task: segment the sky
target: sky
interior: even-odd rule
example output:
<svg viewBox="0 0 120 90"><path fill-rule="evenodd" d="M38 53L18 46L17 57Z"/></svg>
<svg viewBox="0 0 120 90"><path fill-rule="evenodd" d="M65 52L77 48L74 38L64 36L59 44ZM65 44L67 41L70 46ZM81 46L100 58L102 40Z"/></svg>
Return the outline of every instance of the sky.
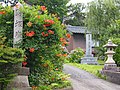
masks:
<svg viewBox="0 0 120 90"><path fill-rule="evenodd" d="M94 1L92 0L72 0L69 2L73 4L78 3L82 3L87 4L89 2Z"/></svg>

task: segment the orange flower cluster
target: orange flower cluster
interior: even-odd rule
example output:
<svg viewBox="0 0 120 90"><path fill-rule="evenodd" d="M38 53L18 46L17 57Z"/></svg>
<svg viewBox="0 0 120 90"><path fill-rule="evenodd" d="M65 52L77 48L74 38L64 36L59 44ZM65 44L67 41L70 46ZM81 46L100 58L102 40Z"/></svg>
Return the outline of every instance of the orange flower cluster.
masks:
<svg viewBox="0 0 120 90"><path fill-rule="evenodd" d="M33 31L29 31L31 32L26 32L26 36L31 37L35 35L35 32Z"/></svg>
<svg viewBox="0 0 120 90"><path fill-rule="evenodd" d="M37 18L40 19L40 15L38 15Z"/></svg>
<svg viewBox="0 0 120 90"><path fill-rule="evenodd" d="M47 37L48 36L48 32L46 35L43 31L42 34L41 32L42 36Z"/></svg>
<svg viewBox="0 0 120 90"><path fill-rule="evenodd" d="M55 56L61 57L62 55L63 54L58 54Z"/></svg>
<svg viewBox="0 0 120 90"><path fill-rule="evenodd" d="M54 78L52 78L52 81L54 81Z"/></svg>
<svg viewBox="0 0 120 90"><path fill-rule="evenodd" d="M45 24L42 26L46 27L50 26L55 23L54 22L53 20L46 19L48 20L44 20Z"/></svg>
<svg viewBox="0 0 120 90"><path fill-rule="evenodd" d="M46 7L44 6L40 6L40 7L42 11L46 11Z"/></svg>
<svg viewBox="0 0 120 90"><path fill-rule="evenodd" d="M24 68L27 64L27 62L25 61L23 62L22 63L22 64Z"/></svg>
<svg viewBox="0 0 120 90"><path fill-rule="evenodd" d="M1 16L2 15L6 13L5 11L0 11Z"/></svg>
<svg viewBox="0 0 120 90"><path fill-rule="evenodd" d="M61 43L62 41L62 46L64 46L70 43L66 41L65 38L60 38Z"/></svg>
<svg viewBox="0 0 120 90"><path fill-rule="evenodd" d="M68 55L66 54L58 54L55 56L61 57L62 56L66 57Z"/></svg>
<svg viewBox="0 0 120 90"><path fill-rule="evenodd" d="M68 32L66 35L67 38L71 38L71 36Z"/></svg>
<svg viewBox="0 0 120 90"><path fill-rule="evenodd" d="M64 57L68 56L66 55L68 54L63 54Z"/></svg>
<svg viewBox="0 0 120 90"><path fill-rule="evenodd" d="M32 22L28 22L27 25L29 27L33 26L32 25Z"/></svg>
<svg viewBox="0 0 120 90"><path fill-rule="evenodd" d="M50 30L48 30L48 33L42 32L42 34L41 32L42 36L46 37L50 34L54 34L54 31Z"/></svg>
<svg viewBox="0 0 120 90"><path fill-rule="evenodd" d="M37 86L32 86L32 90L37 90Z"/></svg>
<svg viewBox="0 0 120 90"><path fill-rule="evenodd" d="M48 30L49 35L50 34L54 34L54 31L50 30Z"/></svg>
<svg viewBox="0 0 120 90"><path fill-rule="evenodd" d="M35 50L34 48L31 48L30 47L29 52L33 53Z"/></svg>
<svg viewBox="0 0 120 90"><path fill-rule="evenodd" d="M58 68L54 69L57 71L58 71Z"/></svg>

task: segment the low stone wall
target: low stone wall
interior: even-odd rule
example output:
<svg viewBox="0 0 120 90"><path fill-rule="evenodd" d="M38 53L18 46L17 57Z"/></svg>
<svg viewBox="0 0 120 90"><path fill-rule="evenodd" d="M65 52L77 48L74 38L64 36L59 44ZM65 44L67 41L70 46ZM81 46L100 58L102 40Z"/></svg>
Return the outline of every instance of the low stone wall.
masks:
<svg viewBox="0 0 120 90"><path fill-rule="evenodd" d="M29 73L29 68L25 67L22 67L18 68L18 72L17 70L18 76L15 77L8 85L6 90L13 90L14 87L15 89L16 90L32 90L32 89L29 85L28 77Z"/></svg>
<svg viewBox="0 0 120 90"><path fill-rule="evenodd" d="M103 74L105 75L107 80L109 81L120 85L120 72L116 72L108 70L103 70ZM120 69L120 68L118 69L119 71Z"/></svg>

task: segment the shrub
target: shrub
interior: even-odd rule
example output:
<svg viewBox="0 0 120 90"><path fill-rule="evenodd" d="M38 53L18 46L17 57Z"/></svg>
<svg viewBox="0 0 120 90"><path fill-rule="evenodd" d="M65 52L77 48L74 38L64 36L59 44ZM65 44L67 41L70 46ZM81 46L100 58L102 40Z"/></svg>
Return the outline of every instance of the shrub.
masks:
<svg viewBox="0 0 120 90"><path fill-rule="evenodd" d="M20 49L8 47L5 46L3 42L4 42L5 38L2 38L0 35L0 90L3 90L7 85L17 74L17 70L18 66L24 59L24 51Z"/></svg>
<svg viewBox="0 0 120 90"><path fill-rule="evenodd" d="M25 51L27 67L30 67L30 73L29 78L30 84L31 86L48 85L52 83L53 83L53 81L51 81L51 77L52 77L56 80L54 82L55 82L59 82L58 77L59 74L58 71L61 72L63 67L64 59L66 54L64 53L62 47L60 46L64 46L68 44L68 43L66 40L67 36L66 35L66 31L64 25L62 24L61 23L55 15L48 14L46 9L42 10L40 6L33 6L29 7L29 6L23 3L23 7L20 8L20 9L23 14L23 24L24 22L23 29L23 34L22 32L23 38L22 43L18 43L22 49L26 50ZM1 10L5 12L5 14L0 15L0 35L4 35L4 36L8 37L5 42L7 43L7 45L12 47L13 45L13 20L13 11L11 7L0 7L0 11ZM46 8L45 6L44 8Z"/></svg>
<svg viewBox="0 0 120 90"><path fill-rule="evenodd" d="M113 58L118 66L120 66L120 38L116 38L112 40L113 42L114 43L118 45L115 50L115 56L114 54Z"/></svg>
<svg viewBox="0 0 120 90"><path fill-rule="evenodd" d="M77 48L73 50L72 50L69 55L67 59L70 63L71 62L80 63L81 61L82 56L83 58L84 53L82 49L81 48Z"/></svg>

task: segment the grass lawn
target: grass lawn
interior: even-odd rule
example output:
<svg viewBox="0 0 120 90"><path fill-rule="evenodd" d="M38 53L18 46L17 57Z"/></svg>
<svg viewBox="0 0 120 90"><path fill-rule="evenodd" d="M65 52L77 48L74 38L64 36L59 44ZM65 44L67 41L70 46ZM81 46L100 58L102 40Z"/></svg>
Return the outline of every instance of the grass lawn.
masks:
<svg viewBox="0 0 120 90"><path fill-rule="evenodd" d="M103 65L92 65L82 64L74 63L70 63L68 64L79 68L86 71L91 73L96 76L101 78L101 76L99 72L97 72L103 68Z"/></svg>
<svg viewBox="0 0 120 90"><path fill-rule="evenodd" d="M99 65L104 65L105 61L101 60L97 60Z"/></svg>

